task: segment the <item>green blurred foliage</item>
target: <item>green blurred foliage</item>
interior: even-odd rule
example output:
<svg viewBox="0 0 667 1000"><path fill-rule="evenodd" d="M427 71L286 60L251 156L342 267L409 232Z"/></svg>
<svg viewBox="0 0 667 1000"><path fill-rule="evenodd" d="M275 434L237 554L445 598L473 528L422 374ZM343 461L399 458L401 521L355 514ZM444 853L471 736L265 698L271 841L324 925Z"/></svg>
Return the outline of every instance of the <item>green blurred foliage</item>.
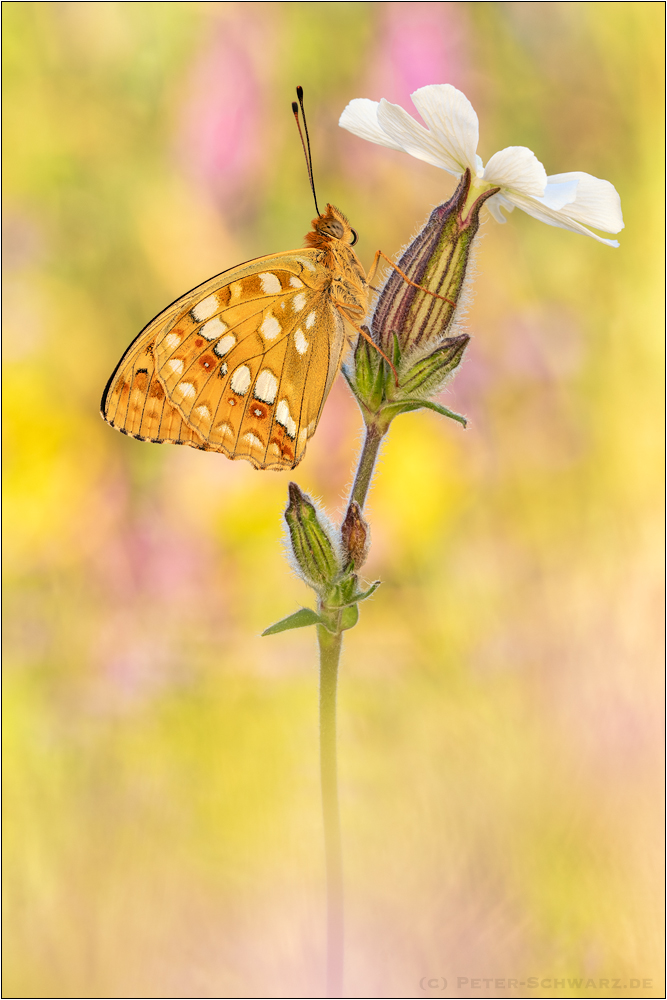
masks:
<svg viewBox="0 0 667 1000"><path fill-rule="evenodd" d="M616 251L514 212L507 225L484 224L466 327L474 335L463 366L442 402L471 418L468 431L427 412L403 417L393 425L369 504L374 543L366 577L384 582L346 639L340 691L340 764L347 889L347 982L352 996L418 996L422 976L447 976L452 996L506 996L506 989L457 990L457 976L653 979L630 995L660 996L659 688L661 585L661 437L663 5L654 3L4 3L5 289L5 728L7 996L275 997L319 995L323 954L323 864L319 805L314 635L305 630L261 639L261 629L310 599L282 558L287 479L211 453L142 444L114 433L97 415L101 391L121 352L147 320L186 289L241 260L300 245L314 213L289 106L296 83L305 87L320 200L340 204L360 233L365 266L379 247L393 255L453 187L455 179L402 154L366 144L336 127L340 112L352 97L388 98L410 107L408 93L427 82L453 82L479 112L482 158L511 143L532 147L551 173L580 169L613 181L622 197L626 226ZM340 379L295 479L339 515L359 442L360 416ZM563 986L545 996L628 996L627 988Z"/></svg>

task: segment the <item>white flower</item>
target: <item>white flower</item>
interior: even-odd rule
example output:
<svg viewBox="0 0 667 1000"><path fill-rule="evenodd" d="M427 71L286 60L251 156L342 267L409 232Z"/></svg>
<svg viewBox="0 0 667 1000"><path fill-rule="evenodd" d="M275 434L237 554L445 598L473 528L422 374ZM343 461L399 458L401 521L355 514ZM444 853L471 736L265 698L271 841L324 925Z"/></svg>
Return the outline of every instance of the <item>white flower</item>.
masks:
<svg viewBox="0 0 667 1000"><path fill-rule="evenodd" d="M498 222L506 222L501 207L511 212L516 206L544 223L587 235L612 247L619 247L618 241L604 239L588 229L587 225L614 234L624 228L619 195L611 183L583 172L572 172L548 176L542 164L528 148L521 146L508 147L493 155L485 167L477 152L479 129L477 114L465 96L450 84L421 87L410 96L428 128L424 127L402 108L383 100L378 103L367 99L355 99L348 104L339 121L342 127L369 141L403 151L457 176L470 169L474 186L479 189L499 186L502 190L485 203Z"/></svg>

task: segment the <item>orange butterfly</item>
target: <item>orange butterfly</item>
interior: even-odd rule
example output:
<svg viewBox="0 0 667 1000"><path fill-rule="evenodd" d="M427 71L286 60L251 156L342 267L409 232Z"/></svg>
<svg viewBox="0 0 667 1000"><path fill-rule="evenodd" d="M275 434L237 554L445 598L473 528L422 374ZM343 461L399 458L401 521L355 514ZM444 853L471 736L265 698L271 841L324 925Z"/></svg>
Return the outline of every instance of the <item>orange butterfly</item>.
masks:
<svg viewBox="0 0 667 1000"><path fill-rule="evenodd" d="M345 344L368 310L368 289L365 272L351 245L357 238L343 215L330 204L314 221L304 249L264 256L217 275L186 294L153 319L124 353L105 390L101 405L102 416L115 428L141 440L178 443L222 452L232 459L247 459L258 469L292 469L301 459L318 423L326 397L341 366Z"/></svg>
<svg viewBox="0 0 667 1000"><path fill-rule="evenodd" d="M258 258L215 276L184 295L153 319L127 349L107 384L101 403L102 417L114 428L139 440L176 443L224 453L231 459L248 459L255 468L279 470L295 467L303 457L308 439L314 434L328 393L340 369L346 344L358 333L371 340L359 324L367 314L371 278L382 254L379 250L368 278L352 247L358 238L343 214L329 203L305 238L306 248ZM309 140L306 161L314 195ZM303 113L303 91L296 89ZM297 103L292 108L299 125Z"/></svg>

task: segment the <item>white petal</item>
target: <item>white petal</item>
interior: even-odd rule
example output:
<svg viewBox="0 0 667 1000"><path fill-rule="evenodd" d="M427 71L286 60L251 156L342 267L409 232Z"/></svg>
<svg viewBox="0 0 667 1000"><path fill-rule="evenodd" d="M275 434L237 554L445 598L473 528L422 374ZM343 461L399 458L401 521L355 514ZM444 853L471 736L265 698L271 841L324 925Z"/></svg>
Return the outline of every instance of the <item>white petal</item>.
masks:
<svg viewBox="0 0 667 1000"><path fill-rule="evenodd" d="M611 233L616 233L622 230L624 226L619 195L612 184L584 172L572 172L548 177L549 187L552 182L559 183L574 180L578 181L575 200L564 207L562 213L571 219Z"/></svg>
<svg viewBox="0 0 667 1000"><path fill-rule="evenodd" d="M339 120L339 125L351 132L367 140L395 149L403 150L403 146L395 143L386 135L378 123L377 117L378 103L367 99L355 99L349 103L343 112Z"/></svg>
<svg viewBox="0 0 667 1000"><path fill-rule="evenodd" d="M493 155L485 167L483 177L484 181L493 185L498 185L511 191L534 197L542 196L547 185L547 177L545 169L532 151L525 147L515 146L504 149Z"/></svg>
<svg viewBox="0 0 667 1000"><path fill-rule="evenodd" d="M501 210L501 208L509 212L513 211L514 207L503 195L502 193L498 193L490 198L484 203L491 213L494 219L499 223L503 224L507 221Z"/></svg>
<svg viewBox="0 0 667 1000"><path fill-rule="evenodd" d="M520 209L537 219L547 224L581 234L590 236L596 240L609 246L618 247L619 243L615 240L608 240L601 237L565 214L572 206L566 206L566 208L559 211L550 208L543 204L540 200L528 197L524 195L506 192L506 196Z"/></svg>
<svg viewBox="0 0 667 1000"><path fill-rule="evenodd" d="M465 168L453 160L438 138L418 122L402 108L383 99L380 103L377 114L378 124L391 141L414 157L459 176Z"/></svg>
<svg viewBox="0 0 667 1000"><path fill-rule="evenodd" d="M476 154L479 138L479 125L478 118L471 104L464 94L449 84L437 84L420 88L411 95L414 104L431 131L439 141L451 164L447 169L458 168L457 172L461 173L468 166L475 175L477 169Z"/></svg>
<svg viewBox="0 0 667 1000"><path fill-rule="evenodd" d="M553 182L552 178L548 178L548 183L543 195L539 200L548 207L557 210L561 210L564 206L573 203L577 195L577 190L579 182L577 179L561 182Z"/></svg>

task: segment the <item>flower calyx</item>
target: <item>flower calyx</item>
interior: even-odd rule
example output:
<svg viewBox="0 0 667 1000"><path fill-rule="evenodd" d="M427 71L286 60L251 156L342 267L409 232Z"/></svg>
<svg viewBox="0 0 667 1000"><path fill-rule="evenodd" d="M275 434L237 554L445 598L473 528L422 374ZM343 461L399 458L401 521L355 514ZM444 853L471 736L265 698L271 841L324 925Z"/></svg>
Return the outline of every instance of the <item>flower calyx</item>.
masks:
<svg viewBox="0 0 667 1000"><path fill-rule="evenodd" d="M390 274L379 296L368 332L381 351L391 359L398 374L398 386L393 372L381 356L366 339L359 337L352 366L343 368L343 372L361 408L367 424L374 423L383 435L394 416L420 408L432 409L465 425L465 418L432 401L461 362L469 337L455 331L456 310L463 292L474 238L479 228L481 206L497 192L494 188L479 194L472 189L470 171L466 170L453 196L434 210L419 233L401 256L398 266L413 284L409 284L396 270Z"/></svg>

